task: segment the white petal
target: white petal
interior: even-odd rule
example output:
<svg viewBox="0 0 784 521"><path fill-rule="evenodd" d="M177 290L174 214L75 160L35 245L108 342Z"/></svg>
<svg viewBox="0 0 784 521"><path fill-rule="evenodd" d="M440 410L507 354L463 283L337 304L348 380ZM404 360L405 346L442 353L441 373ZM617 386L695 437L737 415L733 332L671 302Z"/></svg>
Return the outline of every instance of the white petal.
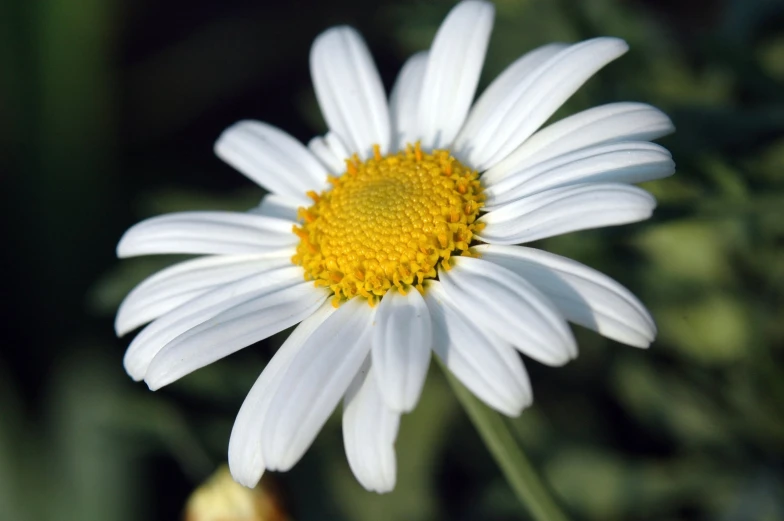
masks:
<svg viewBox="0 0 784 521"><path fill-rule="evenodd" d="M121 258L152 254L239 254L268 252L296 245L299 239L292 231L292 223L288 221L246 213L205 211L203 212L181 212L168 214L147 219L133 226L125 232L117 247L117 256Z"/></svg>
<svg viewBox="0 0 784 521"><path fill-rule="evenodd" d="M522 198L548 189L581 183L596 182L638 183L666 177L674 173L675 165L669 152L661 146L646 142L625 142L604 144L586 148L567 154L561 155L504 178L500 181L485 183L487 200L485 208L489 210Z"/></svg>
<svg viewBox="0 0 784 521"><path fill-rule="evenodd" d="M367 362L356 376L346 393L344 402L343 425L344 445L350 467L360 484L368 490L380 493L390 492L394 489L396 478L396 460L394 446L399 426L400 414L388 409L382 397L374 374L376 370Z"/></svg>
<svg viewBox="0 0 784 521"><path fill-rule="evenodd" d="M484 215L480 219L487 225L479 235L480 240L494 244L519 244L575 231L624 224L648 219L656 205L655 199L647 191L628 185L607 183L607 184L590 183L551 189L505 205Z"/></svg>
<svg viewBox="0 0 784 521"><path fill-rule="evenodd" d="M262 122L246 120L238 122L224 131L215 144L215 152L219 157L258 184L273 193L307 202L305 193L310 190L320 190L326 188L327 173L324 167L303 144L288 134L277 128Z"/></svg>
<svg viewBox="0 0 784 521"><path fill-rule="evenodd" d="M335 173L336 167L339 167L340 163L329 148L324 138L320 136L314 136L308 143L308 148L321 162L331 173Z"/></svg>
<svg viewBox="0 0 784 521"><path fill-rule="evenodd" d="M159 389L190 373L254 343L262 340L300 322L315 312L328 299L328 291L314 287L313 283L308 281L261 295L226 310L194 327L165 345L152 360L145 375L145 381L152 391Z"/></svg>
<svg viewBox="0 0 784 521"><path fill-rule="evenodd" d="M493 263L470 257L459 257L454 259L454 266L449 270L439 270L439 277L447 294L456 305L480 327L502 338L535 360L550 365L562 365L577 355L576 343L565 320L552 303L528 282L509 270Z"/></svg>
<svg viewBox="0 0 784 521"><path fill-rule="evenodd" d="M499 91L492 110L481 112L468 121L456 144L456 149L477 170L486 170L505 158L530 136L586 81L603 66L626 52L628 45L618 38L597 38L570 46L540 65L521 82L503 92Z"/></svg>
<svg viewBox="0 0 784 521"><path fill-rule="evenodd" d="M309 142L308 146L313 153L317 156L333 175L341 175L346 169L345 160L351 156L340 139L334 132L328 132L324 137L316 136Z"/></svg>
<svg viewBox="0 0 784 521"><path fill-rule="evenodd" d="M456 138L452 150L462 158L467 157L471 151L471 137L485 124L487 119L493 116L498 105L509 96L524 82L526 78L540 66L569 45L561 43L551 43L537 48L525 54L504 69L483 92L471 109L465 124Z"/></svg>
<svg viewBox="0 0 784 521"><path fill-rule="evenodd" d="M429 149L448 147L454 140L465 120L473 99L483 64L494 18L494 6L486 1L466 0L459 3L450 11L438 30L430 50L419 103L418 129L421 134L422 146Z"/></svg>
<svg viewBox="0 0 784 521"><path fill-rule="evenodd" d="M548 297L568 320L592 329L609 338L637 347L648 347L655 337L656 329L653 319L642 303L628 290L607 276L573 260L537 249L515 246L479 245L475 249L485 260L503 266L523 277Z"/></svg>
<svg viewBox="0 0 784 521"><path fill-rule="evenodd" d="M311 151L317 156L333 175L338 176L345 172L346 168L346 160L351 156L346 147L335 132L328 132L324 137L316 136L307 144Z"/></svg>
<svg viewBox="0 0 784 521"><path fill-rule="evenodd" d="M352 153L348 149L346 145L336 133L331 131L326 133L325 138L326 143L335 157L342 161L339 169L334 173L337 175L344 173L346 169L345 161L351 157Z"/></svg>
<svg viewBox="0 0 784 521"><path fill-rule="evenodd" d="M266 421L262 431L262 450L267 468L271 470L288 470L301 458L347 389L370 350L370 328L373 317L373 310L364 299L354 298L342 304L316 331L306 342L292 361L272 399Z"/></svg>
<svg viewBox="0 0 784 521"><path fill-rule="evenodd" d="M417 127L419 103L428 56L428 52L420 52L410 57L403 66L392 89L390 97L390 111L393 133L393 150L404 148L406 144L415 144L421 137Z"/></svg>
<svg viewBox="0 0 784 521"><path fill-rule="evenodd" d="M245 399L234 423L229 443L228 457L230 471L235 480L247 487L256 487L265 469L261 446L261 431L273 395L291 361L300 350L304 343L324 320L333 313L336 309L327 301L313 314L296 327L267 365Z"/></svg>
<svg viewBox="0 0 784 521"><path fill-rule="evenodd" d="M484 173L482 178L485 183L497 182L509 175L558 156L591 146L620 141L649 141L670 133L675 129L667 115L652 106L640 103L623 102L609 104L586 110L556 122L535 133L505 159Z"/></svg>
<svg viewBox="0 0 784 521"><path fill-rule="evenodd" d="M293 224L298 221L298 208L303 206L299 200L273 194L269 194L264 196L260 204L256 207L249 210L249 213L273 218L286 220Z"/></svg>
<svg viewBox="0 0 784 521"><path fill-rule="evenodd" d="M303 269L298 267L288 267L243 278L231 283L221 285L181 305L145 327L134 339L125 353L124 366L129 375L136 380L143 379L151 361L167 343L192 328L212 318L227 309L265 294L275 292L302 282L303 278Z"/></svg>
<svg viewBox="0 0 784 521"><path fill-rule="evenodd" d="M288 248L267 254L216 256L203 257L179 263L160 271L144 280L129 293L120 305L115 322L115 331L120 336L174 309L184 303L218 286L255 274L291 265L290 259L295 249Z"/></svg>
<svg viewBox="0 0 784 521"><path fill-rule="evenodd" d="M423 298L416 289L411 288L406 296L396 291L390 291L385 294L378 306L372 334L372 354L377 380L386 403L393 410L401 412L411 412L418 401L425 381L431 357L432 333L429 312Z"/></svg>
<svg viewBox="0 0 784 521"><path fill-rule="evenodd" d="M491 407L508 416L518 416L524 408L531 404L533 398L529 379L520 357L510 343L488 333L474 324L454 303L445 292L441 283L433 281L427 284L425 299L431 314L434 333L434 350L453 374L472 392Z"/></svg>
<svg viewBox="0 0 784 521"><path fill-rule="evenodd" d="M365 158L372 156L372 144L378 144L383 154L388 151L390 143L390 123L385 93L374 62L361 35L353 28L342 26L329 29L318 36L312 46L310 57L311 74L317 99L329 129L337 134L347 146L350 152Z"/></svg>

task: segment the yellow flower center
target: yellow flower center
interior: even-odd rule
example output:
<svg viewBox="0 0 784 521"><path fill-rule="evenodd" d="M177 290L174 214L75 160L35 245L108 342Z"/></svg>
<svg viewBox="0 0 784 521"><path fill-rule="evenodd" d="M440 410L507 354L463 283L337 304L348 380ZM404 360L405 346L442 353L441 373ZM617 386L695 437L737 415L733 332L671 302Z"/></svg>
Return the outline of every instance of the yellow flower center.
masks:
<svg viewBox="0 0 784 521"><path fill-rule="evenodd" d="M356 157L346 161L347 169L340 177L329 177L331 187L320 194L307 193L315 203L308 208L299 208L299 216L303 224L292 229L301 239L292 261L304 268L306 280L314 280L317 286L328 287L334 294L333 305L358 296L366 298L372 307L391 287L405 294L412 286L422 292L422 281L436 277L439 264L447 270L451 256L470 254L468 250L474 235L483 225L475 221L484 200L483 189L478 179L478 173L467 168L449 154L448 150L435 150L431 153L422 152L418 144L398 153L382 156L377 145L373 157L363 162Z"/></svg>

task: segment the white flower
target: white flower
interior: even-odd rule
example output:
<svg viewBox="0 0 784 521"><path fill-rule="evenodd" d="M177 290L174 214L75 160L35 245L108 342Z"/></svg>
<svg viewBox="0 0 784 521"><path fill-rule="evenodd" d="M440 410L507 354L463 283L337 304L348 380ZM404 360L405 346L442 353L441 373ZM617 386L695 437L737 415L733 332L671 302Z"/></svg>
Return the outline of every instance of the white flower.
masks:
<svg viewBox="0 0 784 521"><path fill-rule="evenodd" d="M488 2L469 0L457 4L442 24L429 51L414 55L404 66L387 101L377 70L361 36L351 27L330 28L315 40L310 57L315 91L330 132L304 146L280 130L260 122L242 121L225 131L216 144L216 154L272 193L250 212L184 212L147 219L128 230L118 245L119 257L166 253L208 255L162 270L137 286L122 303L115 325L119 335L152 321L131 343L124 360L128 373L154 390L257 341L300 323L264 370L240 409L230 440L229 461L233 477L249 487L256 484L265 470L288 470L300 459L340 400L344 399L343 432L349 463L361 485L380 493L394 489L396 470L394 447L400 415L416 407L433 351L472 392L494 409L513 417L532 402L532 393L519 351L542 364L560 366L576 356L577 348L567 321L595 330L604 336L637 347L648 347L657 330L645 307L619 283L575 261L518 244L579 230L648 219L655 205L654 197L631 184L672 175L675 166L667 150L648 141L673 131L671 121L657 109L641 103L614 103L585 111L537 130L593 73L628 50L622 39L598 38L571 45L553 44L535 49L511 64L472 105L495 13Z"/></svg>

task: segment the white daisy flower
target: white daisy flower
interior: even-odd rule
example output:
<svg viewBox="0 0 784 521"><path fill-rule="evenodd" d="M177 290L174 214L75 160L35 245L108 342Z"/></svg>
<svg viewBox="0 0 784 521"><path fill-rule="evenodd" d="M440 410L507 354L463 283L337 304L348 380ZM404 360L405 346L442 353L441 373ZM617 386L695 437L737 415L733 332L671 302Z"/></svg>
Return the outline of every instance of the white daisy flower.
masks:
<svg viewBox="0 0 784 521"><path fill-rule="evenodd" d="M118 245L119 257L165 253L206 255L163 270L141 283L123 300L115 325L121 335L151 321L133 340L124 358L128 374L155 390L240 349L300 323L266 367L242 405L231 435L228 454L232 476L243 485L255 486L265 469L286 471L298 461L343 398L343 432L348 461L359 482L370 491L392 491L396 478L395 443L400 415L415 408L434 352L479 399L506 415L517 416L533 399L520 353L547 365L560 366L576 356L577 348L567 320L625 344L647 348L657 331L646 308L619 283L578 262L520 244L577 230L629 223L649 218L656 202L649 193L631 184L672 175L675 165L666 149L648 142L674 130L670 120L659 110L641 103L613 103L582 112L538 130L567 99L601 67L625 53L628 46L618 38L598 38L575 44L551 44L533 50L510 65L472 105L494 17L491 3L467 0L454 7L438 30L430 50L415 55L405 64L388 99L363 38L351 27L335 27L321 34L313 44L310 61L316 95L330 132L304 146L283 131L261 122L241 121L224 132L214 147L220 157L271 193L250 212L183 212L147 219L128 230Z"/></svg>

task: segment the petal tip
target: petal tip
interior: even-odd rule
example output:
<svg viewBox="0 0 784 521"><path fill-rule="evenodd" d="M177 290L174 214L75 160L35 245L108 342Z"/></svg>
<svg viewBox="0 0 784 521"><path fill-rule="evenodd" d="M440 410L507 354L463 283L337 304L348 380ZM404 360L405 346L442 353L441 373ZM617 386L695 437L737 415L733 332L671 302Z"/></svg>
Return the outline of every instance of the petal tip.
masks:
<svg viewBox="0 0 784 521"><path fill-rule="evenodd" d="M252 120L240 120L231 125L223 130L214 143L213 148L214 153L220 158L225 160L225 157L228 151L229 144L235 137L236 133L250 126L255 123L259 123Z"/></svg>
<svg viewBox="0 0 784 521"><path fill-rule="evenodd" d="M118 243L116 247L116 255L118 259L122 259L127 258L134 256L131 242L132 236L129 235L133 228L130 228L123 234Z"/></svg>
<svg viewBox="0 0 784 521"><path fill-rule="evenodd" d="M243 486L252 489L256 487L264 473L263 467L260 472L249 469L241 469L238 463L233 464L230 457L229 465L229 469L233 480Z"/></svg>
<svg viewBox="0 0 784 521"><path fill-rule="evenodd" d="M161 370L152 364L148 367L143 379L151 391L156 391L171 383L178 378L172 378L170 374Z"/></svg>

